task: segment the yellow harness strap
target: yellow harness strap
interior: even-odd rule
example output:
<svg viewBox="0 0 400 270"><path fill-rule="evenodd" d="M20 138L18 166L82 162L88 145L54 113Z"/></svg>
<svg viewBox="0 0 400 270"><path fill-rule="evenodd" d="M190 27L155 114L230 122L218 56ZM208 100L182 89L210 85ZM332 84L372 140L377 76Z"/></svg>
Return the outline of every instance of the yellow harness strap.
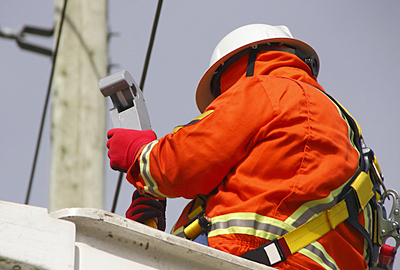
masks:
<svg viewBox="0 0 400 270"><path fill-rule="evenodd" d="M356 213L360 213L374 194L373 191L373 186L369 175L364 172L361 172L351 185L356 203L353 205L344 199L342 200L330 209L326 210L313 219L305 223L293 230L267 244L246 253L242 257L257 261L269 265L273 265L283 261L289 256L317 240L330 231L334 229L341 223L349 218L350 214L349 207L356 207Z"/></svg>
<svg viewBox="0 0 400 270"><path fill-rule="evenodd" d="M320 238L331 230L335 229L339 224L346 220L349 216L345 200L342 200L332 208L325 211L317 217L304 224L284 235L278 238L278 242L280 238L284 238L290 250L291 254L295 253L304 247Z"/></svg>

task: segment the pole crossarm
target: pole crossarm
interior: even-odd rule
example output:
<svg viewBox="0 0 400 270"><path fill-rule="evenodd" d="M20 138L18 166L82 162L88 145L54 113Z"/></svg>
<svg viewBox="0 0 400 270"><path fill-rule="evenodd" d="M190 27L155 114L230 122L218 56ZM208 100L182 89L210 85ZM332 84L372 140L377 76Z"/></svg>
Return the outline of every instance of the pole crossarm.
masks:
<svg viewBox="0 0 400 270"><path fill-rule="evenodd" d="M53 36L54 28L49 29L45 28L30 26L23 26L21 30L16 30L6 27L0 27L0 37L11 39L15 39L17 43L20 48L38 53L52 57L53 53L52 49L47 48L30 42L26 40L27 34L30 34L40 36L49 37Z"/></svg>

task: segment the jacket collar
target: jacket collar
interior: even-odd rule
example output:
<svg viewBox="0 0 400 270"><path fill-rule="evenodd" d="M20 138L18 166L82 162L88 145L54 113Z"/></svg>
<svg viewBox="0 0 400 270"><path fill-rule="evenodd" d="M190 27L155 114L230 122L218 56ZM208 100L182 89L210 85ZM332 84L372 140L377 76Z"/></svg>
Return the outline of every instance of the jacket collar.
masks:
<svg viewBox="0 0 400 270"><path fill-rule="evenodd" d="M313 76L309 67L300 59L295 55L287 52L277 51L267 51L265 52L259 52L256 59L253 76L262 75L270 75L294 79L303 82L307 83L321 90L324 90L317 81L316 77ZM248 59L248 55L245 55L235 62L225 70L221 77L220 87L222 94L239 81L246 78L246 72Z"/></svg>

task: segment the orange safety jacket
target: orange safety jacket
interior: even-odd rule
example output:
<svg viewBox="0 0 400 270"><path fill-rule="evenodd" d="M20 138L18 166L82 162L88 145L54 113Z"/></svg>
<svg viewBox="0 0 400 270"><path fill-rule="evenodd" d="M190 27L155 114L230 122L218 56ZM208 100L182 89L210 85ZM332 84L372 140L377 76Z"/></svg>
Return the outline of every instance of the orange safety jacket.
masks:
<svg viewBox="0 0 400 270"><path fill-rule="evenodd" d="M138 155L127 176L128 180L142 192L155 198L172 197L196 198L200 195L206 195L205 214L211 218L211 230L208 235L209 246L239 256L294 229L337 203L339 195L346 184L356 172L359 165L359 153L351 141L352 131L338 108L325 94L306 64L294 55L286 52L271 51L258 54L252 77L245 77L248 56L244 56L227 69L221 77L221 95L214 100L199 119L145 146ZM274 267L280 269L367 269L366 254L367 243L358 231L345 221L336 228ZM178 234L188 220L189 209L194 207L190 203L184 210L172 233ZM366 208L359 216L359 223L368 228L370 217Z"/></svg>

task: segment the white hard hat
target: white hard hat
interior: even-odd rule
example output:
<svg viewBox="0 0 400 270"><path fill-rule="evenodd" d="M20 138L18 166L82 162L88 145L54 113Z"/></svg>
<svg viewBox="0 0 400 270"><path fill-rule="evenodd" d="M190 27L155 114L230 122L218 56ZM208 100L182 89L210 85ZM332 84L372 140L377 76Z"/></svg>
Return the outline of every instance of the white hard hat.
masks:
<svg viewBox="0 0 400 270"><path fill-rule="evenodd" d="M196 102L199 110L203 113L206 108L215 98L212 94L210 87L211 80L217 68L232 56L245 49L257 46L257 45L274 43L288 45L302 52L307 57L315 57L318 64L319 62L317 54L313 48L307 44L297 39L294 39L287 26L274 26L263 24L252 24L243 26L231 32L220 41L212 54L209 67L200 80L196 93Z"/></svg>

